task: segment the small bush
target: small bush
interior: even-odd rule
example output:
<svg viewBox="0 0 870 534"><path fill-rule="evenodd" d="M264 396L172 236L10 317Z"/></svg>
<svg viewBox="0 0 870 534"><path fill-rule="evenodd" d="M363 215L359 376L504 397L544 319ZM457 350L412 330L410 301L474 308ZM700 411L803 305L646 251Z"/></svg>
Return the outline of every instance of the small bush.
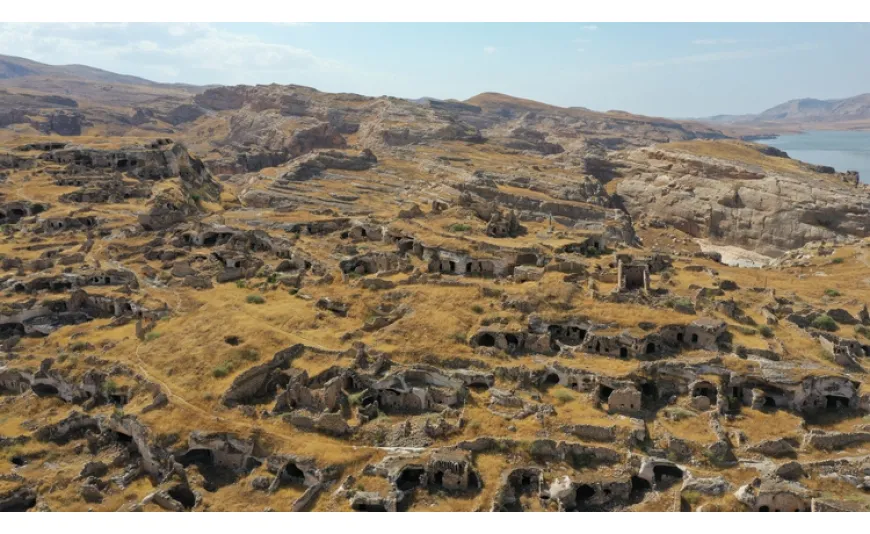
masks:
<svg viewBox="0 0 870 534"><path fill-rule="evenodd" d="M760 327L759 326L758 331L762 336L766 338L770 338L774 337L774 335L773 331L769 326L765 325L764 325Z"/></svg>
<svg viewBox="0 0 870 534"><path fill-rule="evenodd" d="M452 232L466 232L470 230L471 230L471 226L466 224L458 223L456 223L451 225L447 228Z"/></svg>
<svg viewBox="0 0 870 534"><path fill-rule="evenodd" d="M347 398L348 398L348 402L350 406L357 406L361 404L362 395L366 392L362 391L361 392L349 394Z"/></svg>
<svg viewBox="0 0 870 534"><path fill-rule="evenodd" d="M89 349L92 347L86 342L81 341L73 343L70 347L70 350L74 352L81 352Z"/></svg>
<svg viewBox="0 0 870 534"><path fill-rule="evenodd" d="M472 311L477 314L481 314L484 313L484 308L480 305L474 304L476 305L471 306L471 311Z"/></svg>
<svg viewBox="0 0 870 534"><path fill-rule="evenodd" d="M684 408L676 406L678 407L669 407L664 410L665 416L674 421L679 421L690 418L697 415L693 412Z"/></svg>
<svg viewBox="0 0 870 534"><path fill-rule="evenodd" d="M691 299L687 297L674 297L666 300L666 306L670 308L689 308L694 306Z"/></svg>
<svg viewBox="0 0 870 534"><path fill-rule="evenodd" d="M859 334L866 338L870 339L870 329L865 326L861 325L855 327L855 331Z"/></svg>
<svg viewBox="0 0 870 534"><path fill-rule="evenodd" d="M826 289L824 292L825 295L829 297L837 297L842 296L842 293L835 289Z"/></svg>
<svg viewBox="0 0 870 534"><path fill-rule="evenodd" d="M152 331L147 333L144 338L144 341L147 342L153 341L161 337L162 333Z"/></svg>
<svg viewBox="0 0 870 534"><path fill-rule="evenodd" d="M557 390L553 393L553 397L562 404L570 402L574 399L574 395L567 389L562 388Z"/></svg>
<svg viewBox="0 0 870 534"><path fill-rule="evenodd" d="M243 289L246 288L247 285L245 280L237 280L236 283L237 288Z"/></svg>
<svg viewBox="0 0 870 534"><path fill-rule="evenodd" d="M259 295L251 294L253 295L248 295L246 299L246 302L250 304L265 304L265 298Z"/></svg>
<svg viewBox="0 0 870 534"><path fill-rule="evenodd" d="M231 362L227 361L219 365L213 369L212 373L213 377L218 378L222 378L230 374L233 370L233 366Z"/></svg>
<svg viewBox="0 0 870 534"><path fill-rule="evenodd" d="M250 361L257 361L259 358L259 352L255 349L251 347L246 347L238 350L238 357L243 360Z"/></svg>
<svg viewBox="0 0 870 534"><path fill-rule="evenodd" d="M845 260L845 258L837 257L839 258L834 258L832 261L833 264L843 264Z"/></svg>
<svg viewBox="0 0 870 534"><path fill-rule="evenodd" d="M106 381L103 385L103 389L105 393L110 394L115 392L118 388L117 384L112 380L111 379Z"/></svg>
<svg viewBox="0 0 870 534"><path fill-rule="evenodd" d="M833 332L831 331L835 331L839 328L836 323L829 315L823 314L813 320L811 324L813 327L818 329Z"/></svg>

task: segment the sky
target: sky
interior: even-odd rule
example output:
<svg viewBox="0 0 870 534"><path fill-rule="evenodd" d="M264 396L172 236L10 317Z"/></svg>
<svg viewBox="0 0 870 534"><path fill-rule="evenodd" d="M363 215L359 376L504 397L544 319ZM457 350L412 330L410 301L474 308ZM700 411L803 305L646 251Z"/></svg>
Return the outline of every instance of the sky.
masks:
<svg viewBox="0 0 870 534"><path fill-rule="evenodd" d="M0 54L19 56L50 64L81 64L158 81L200 84L299 84L330 92L347 92L373 96L453 98L463 100L487 90L567 107L580 106L600 111L622 110L641 114L677 118L756 113L793 98L841 98L870 92L870 23L821 24L589 23L482 24L434 23L261 23L216 24L140 23L49 24L1 23L0 28Z"/></svg>

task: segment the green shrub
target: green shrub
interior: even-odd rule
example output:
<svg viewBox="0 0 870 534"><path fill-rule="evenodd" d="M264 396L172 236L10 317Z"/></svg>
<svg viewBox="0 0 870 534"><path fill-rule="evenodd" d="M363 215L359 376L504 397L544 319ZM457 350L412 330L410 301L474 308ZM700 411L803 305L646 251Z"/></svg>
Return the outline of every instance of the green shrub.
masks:
<svg viewBox="0 0 870 534"><path fill-rule="evenodd" d="M678 421L697 416L694 412L678 406L676 407L670 407L665 409L664 412L667 417L674 421Z"/></svg>
<svg viewBox="0 0 870 534"><path fill-rule="evenodd" d="M774 337L774 335L773 331L769 326L765 325L764 325L760 327L759 326L758 331L762 336L766 338L770 338Z"/></svg>
<svg viewBox="0 0 870 534"><path fill-rule="evenodd" d="M157 339L161 337L162 333L152 331L147 333L144 338L144 342L149 342Z"/></svg>
<svg viewBox="0 0 870 534"><path fill-rule="evenodd" d="M861 325L855 327L855 331L859 334L866 338L870 339L870 329L865 326Z"/></svg>
<svg viewBox="0 0 870 534"><path fill-rule="evenodd" d="M257 361L259 358L259 352L255 349L251 347L246 347L238 350L237 352L240 359L248 361Z"/></svg>
<svg viewBox="0 0 870 534"><path fill-rule="evenodd" d="M837 297L842 296L842 293L835 289L826 289L824 292L825 295L829 297Z"/></svg>
<svg viewBox="0 0 870 534"><path fill-rule="evenodd" d="M103 385L103 389L105 393L110 394L115 392L118 388L117 384L112 380L111 379L106 381Z"/></svg>
<svg viewBox="0 0 870 534"><path fill-rule="evenodd" d="M836 323L829 315L823 314L814 319L811 324L815 328L827 331L835 331L839 328Z"/></svg>
<svg viewBox="0 0 870 534"><path fill-rule="evenodd" d="M236 283L237 288L243 289L246 288L247 285L245 280L237 280Z"/></svg>
<svg viewBox="0 0 870 534"><path fill-rule="evenodd" d="M233 366L231 362L226 361L214 368L212 372L213 377L218 378L222 378L230 374L233 370Z"/></svg>
<svg viewBox="0 0 870 534"><path fill-rule="evenodd" d="M264 304L265 300L263 296L252 294L247 296L246 301L247 303L252 304Z"/></svg>
<svg viewBox="0 0 870 534"><path fill-rule="evenodd" d="M456 223L451 225L447 228L452 232L466 232L470 230L471 230L471 226L466 224L460 223Z"/></svg>
<svg viewBox="0 0 870 534"><path fill-rule="evenodd" d="M361 404L361 399L365 391L361 391L359 392L350 394L347 396L349 405L352 406L357 406Z"/></svg>
<svg viewBox="0 0 870 534"><path fill-rule="evenodd" d="M569 390L564 388L561 388L553 392L553 397L558 401L563 404L570 402L574 400L574 396Z"/></svg>
<svg viewBox="0 0 870 534"><path fill-rule="evenodd" d="M834 258L832 261L833 264L843 264L845 260L845 258L837 257L839 258Z"/></svg>
<svg viewBox="0 0 870 534"><path fill-rule="evenodd" d="M70 350L74 352L79 352L87 350L91 347L90 346L87 342L80 341L74 343L70 346Z"/></svg>
<svg viewBox="0 0 870 534"><path fill-rule="evenodd" d="M480 314L484 313L484 308L480 305L474 304L476 305L471 306L471 310L476 314Z"/></svg>

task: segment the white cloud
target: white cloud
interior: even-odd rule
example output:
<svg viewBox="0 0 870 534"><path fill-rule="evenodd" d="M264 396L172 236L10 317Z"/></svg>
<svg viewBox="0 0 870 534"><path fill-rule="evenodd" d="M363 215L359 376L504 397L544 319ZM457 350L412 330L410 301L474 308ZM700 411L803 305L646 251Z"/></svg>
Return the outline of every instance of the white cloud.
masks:
<svg viewBox="0 0 870 534"><path fill-rule="evenodd" d="M584 48L578 48L577 51L578 52L582 53L586 51L585 50Z"/></svg>
<svg viewBox="0 0 870 534"><path fill-rule="evenodd" d="M483 48L483 52L488 55L489 55L493 54L497 52L497 48L493 46L486 46Z"/></svg>
<svg viewBox="0 0 870 534"><path fill-rule="evenodd" d="M598 27L597 25L585 25L580 27L582 28L580 29L587 31L595 31L599 28Z"/></svg>
<svg viewBox="0 0 870 534"><path fill-rule="evenodd" d="M189 81L191 71L210 71L202 77L219 83L256 83L263 80L273 80L300 71L333 71L350 69L336 61L321 57L309 50L281 42L269 42L256 35L237 33L205 23L177 24L10 24L0 24L0 54L9 54L54 64L78 63L121 72L130 71L124 67L134 63L138 68L159 75L158 81Z"/></svg>
<svg viewBox="0 0 870 534"><path fill-rule="evenodd" d="M698 45L706 46L715 45L720 45L735 44L739 42L737 39L721 38L717 39L701 39L693 40L691 44Z"/></svg>
<svg viewBox="0 0 870 534"><path fill-rule="evenodd" d="M637 62L630 64L628 68L647 68L696 63L703 63L727 60L748 59L758 57L774 55L797 51L805 51L815 49L818 45L811 43L802 43L800 44L782 46L770 48L762 48L746 49L700 54Z"/></svg>

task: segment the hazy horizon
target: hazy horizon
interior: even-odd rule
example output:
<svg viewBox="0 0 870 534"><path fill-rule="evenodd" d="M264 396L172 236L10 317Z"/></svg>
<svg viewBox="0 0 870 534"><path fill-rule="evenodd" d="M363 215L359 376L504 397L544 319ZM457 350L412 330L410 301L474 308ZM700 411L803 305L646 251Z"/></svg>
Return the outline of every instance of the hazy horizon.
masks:
<svg viewBox="0 0 870 534"><path fill-rule="evenodd" d="M382 24L350 23L282 24L132 23L54 24L0 23L0 53L55 65L80 64L165 83L214 84L298 84L326 91L413 98L465 99L483 92L496 92L564 107L584 107L600 111L618 110L680 119L757 113L794 98L838 99L870 92L870 69L855 68L870 60L870 25L858 23L828 24L574 23L483 24L435 23Z"/></svg>

